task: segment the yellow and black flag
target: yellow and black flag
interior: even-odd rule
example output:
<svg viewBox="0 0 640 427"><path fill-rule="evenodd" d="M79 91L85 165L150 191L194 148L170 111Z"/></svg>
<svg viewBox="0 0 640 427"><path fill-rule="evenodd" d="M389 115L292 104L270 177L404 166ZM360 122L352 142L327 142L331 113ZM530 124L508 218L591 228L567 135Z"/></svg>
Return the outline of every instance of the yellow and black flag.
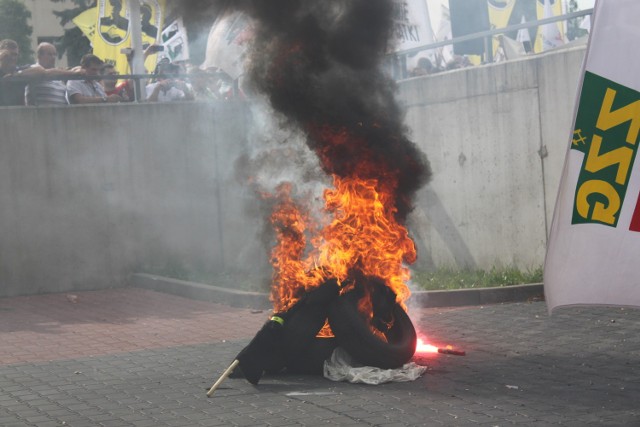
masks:
<svg viewBox="0 0 640 427"><path fill-rule="evenodd" d="M93 53L105 61L114 64L119 74L126 74L130 72L129 66L126 55L121 52L123 48L131 48L131 32L128 0L98 0L95 15L95 28L92 41ZM141 8L140 12L143 47L159 42L159 35L163 26L165 15L165 6L166 0L140 0ZM145 62L145 69L153 70L157 59L155 55L150 55Z"/></svg>
<svg viewBox="0 0 640 427"><path fill-rule="evenodd" d="M492 29L503 28L525 22L532 22L549 17L562 15L562 6L560 0L487 0L488 2L490 24ZM558 33L562 34L563 31L562 22L546 25L548 26L531 27L526 30L529 34L528 40L535 41L533 49L536 53L543 51L544 47L542 42L544 31L548 32L551 27L558 27ZM504 34L509 38L515 40L523 38L523 31L518 36L518 31L512 31ZM494 52L499 43L494 43Z"/></svg>

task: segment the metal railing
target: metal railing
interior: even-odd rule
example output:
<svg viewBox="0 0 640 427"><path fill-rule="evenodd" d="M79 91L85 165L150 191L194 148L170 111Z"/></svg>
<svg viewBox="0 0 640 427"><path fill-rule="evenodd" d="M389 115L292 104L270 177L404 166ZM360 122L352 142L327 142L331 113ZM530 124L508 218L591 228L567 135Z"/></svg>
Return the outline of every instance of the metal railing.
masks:
<svg viewBox="0 0 640 427"><path fill-rule="evenodd" d="M17 75L5 78L15 82L20 82L28 84L46 81L92 80L120 80L124 81L128 80L133 81L134 92L135 96L131 102L144 102L146 95L144 97L145 83L160 78L169 78L166 76L162 76L158 74L134 74L112 75L102 75L90 76L78 74L61 74L57 75L53 74L45 75ZM172 74L170 78L175 79L182 80L188 83L195 77L193 74ZM232 93L233 99L239 94L238 79L228 82L231 87Z"/></svg>
<svg viewBox="0 0 640 427"><path fill-rule="evenodd" d="M549 18L511 25L506 27L493 29L437 42L414 48L394 52L386 56L392 61L391 74L396 79L407 78L409 75L406 64L407 57L418 53L473 40L484 39L486 57L484 63L493 63L493 53L492 41L494 36L503 34L523 29L527 29L561 21L565 21L591 15L594 9L588 9ZM18 76L10 77L11 80L29 83L43 81L60 80L64 81L73 80L130 80L134 82L134 88L135 98L132 102L140 102L144 100L144 86L142 82L158 78L159 74L139 74L87 76L83 75L68 75L46 75ZM234 98L239 92L238 79L230 81ZM189 74L181 74L171 76L188 82L194 76Z"/></svg>
<svg viewBox="0 0 640 427"><path fill-rule="evenodd" d="M407 77L406 62L406 57L425 51L433 50L439 48L463 42L480 39L484 39L485 51L488 56L484 62L489 63L493 62L492 47L492 40L494 36L503 34L522 29L527 29L561 21L566 21L593 14L593 9L587 9L582 11L573 12L561 15L523 23L516 24L505 27L488 30L437 42L426 45L404 50L394 52L389 55L405 66L402 70L403 79Z"/></svg>

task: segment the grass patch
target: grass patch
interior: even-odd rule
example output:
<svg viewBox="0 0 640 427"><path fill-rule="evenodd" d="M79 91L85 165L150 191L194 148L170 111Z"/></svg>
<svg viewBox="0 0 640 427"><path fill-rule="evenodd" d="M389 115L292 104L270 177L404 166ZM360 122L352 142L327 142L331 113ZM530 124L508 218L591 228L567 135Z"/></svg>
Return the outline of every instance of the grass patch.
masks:
<svg viewBox="0 0 640 427"><path fill-rule="evenodd" d="M457 289L480 288L506 286L522 284L537 283L542 282L542 267L529 270L523 271L515 267L493 268L489 270L467 269L457 269L449 267L441 267L431 271L413 271L412 280L421 290L436 290Z"/></svg>

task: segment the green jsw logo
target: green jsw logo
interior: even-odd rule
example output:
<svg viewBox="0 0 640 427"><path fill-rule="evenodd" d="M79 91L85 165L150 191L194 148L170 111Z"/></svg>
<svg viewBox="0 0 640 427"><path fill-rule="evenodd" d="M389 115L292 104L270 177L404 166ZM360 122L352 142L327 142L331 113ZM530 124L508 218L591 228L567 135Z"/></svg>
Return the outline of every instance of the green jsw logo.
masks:
<svg viewBox="0 0 640 427"><path fill-rule="evenodd" d="M578 179L572 219L572 224L589 223L598 223L616 227L636 154L640 129L640 93L606 79L590 72L586 72L582 89L571 148L583 152L585 156Z"/></svg>

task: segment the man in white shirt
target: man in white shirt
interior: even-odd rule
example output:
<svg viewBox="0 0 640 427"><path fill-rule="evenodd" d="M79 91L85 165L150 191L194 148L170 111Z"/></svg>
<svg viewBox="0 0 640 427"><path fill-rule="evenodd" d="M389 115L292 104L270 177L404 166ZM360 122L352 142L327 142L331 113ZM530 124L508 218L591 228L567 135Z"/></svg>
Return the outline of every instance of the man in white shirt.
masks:
<svg viewBox="0 0 640 427"><path fill-rule="evenodd" d="M89 80L70 80L67 84L67 96L71 104L112 103L124 101L122 97L116 94L110 95L106 95L103 87L97 79ZM104 62L98 57L92 54L88 54L82 57L80 65L86 76L100 76Z"/></svg>
<svg viewBox="0 0 640 427"><path fill-rule="evenodd" d="M181 68L175 64L165 64L159 69L157 81L146 86L147 101L152 102L189 101L195 99L193 91L189 85L183 81L175 78Z"/></svg>
<svg viewBox="0 0 640 427"><path fill-rule="evenodd" d="M69 72L52 68L46 69L39 65L17 67L17 61L20 54L18 43L11 39L0 40L0 106L21 106L25 105L25 93L27 82L23 80L15 80L14 77L33 77L40 78L46 76L69 74Z"/></svg>
<svg viewBox="0 0 640 427"><path fill-rule="evenodd" d="M46 81L41 81L27 85L25 92L26 104L31 106L54 105L64 105L68 104L66 93L66 83L60 80L50 80ZM31 66L32 69L42 69L42 74L51 75L59 75L60 77L72 75L79 75L82 71L71 71L59 69L55 69L55 63L57 55L56 47L52 44L48 43L40 43L37 48L37 63Z"/></svg>

